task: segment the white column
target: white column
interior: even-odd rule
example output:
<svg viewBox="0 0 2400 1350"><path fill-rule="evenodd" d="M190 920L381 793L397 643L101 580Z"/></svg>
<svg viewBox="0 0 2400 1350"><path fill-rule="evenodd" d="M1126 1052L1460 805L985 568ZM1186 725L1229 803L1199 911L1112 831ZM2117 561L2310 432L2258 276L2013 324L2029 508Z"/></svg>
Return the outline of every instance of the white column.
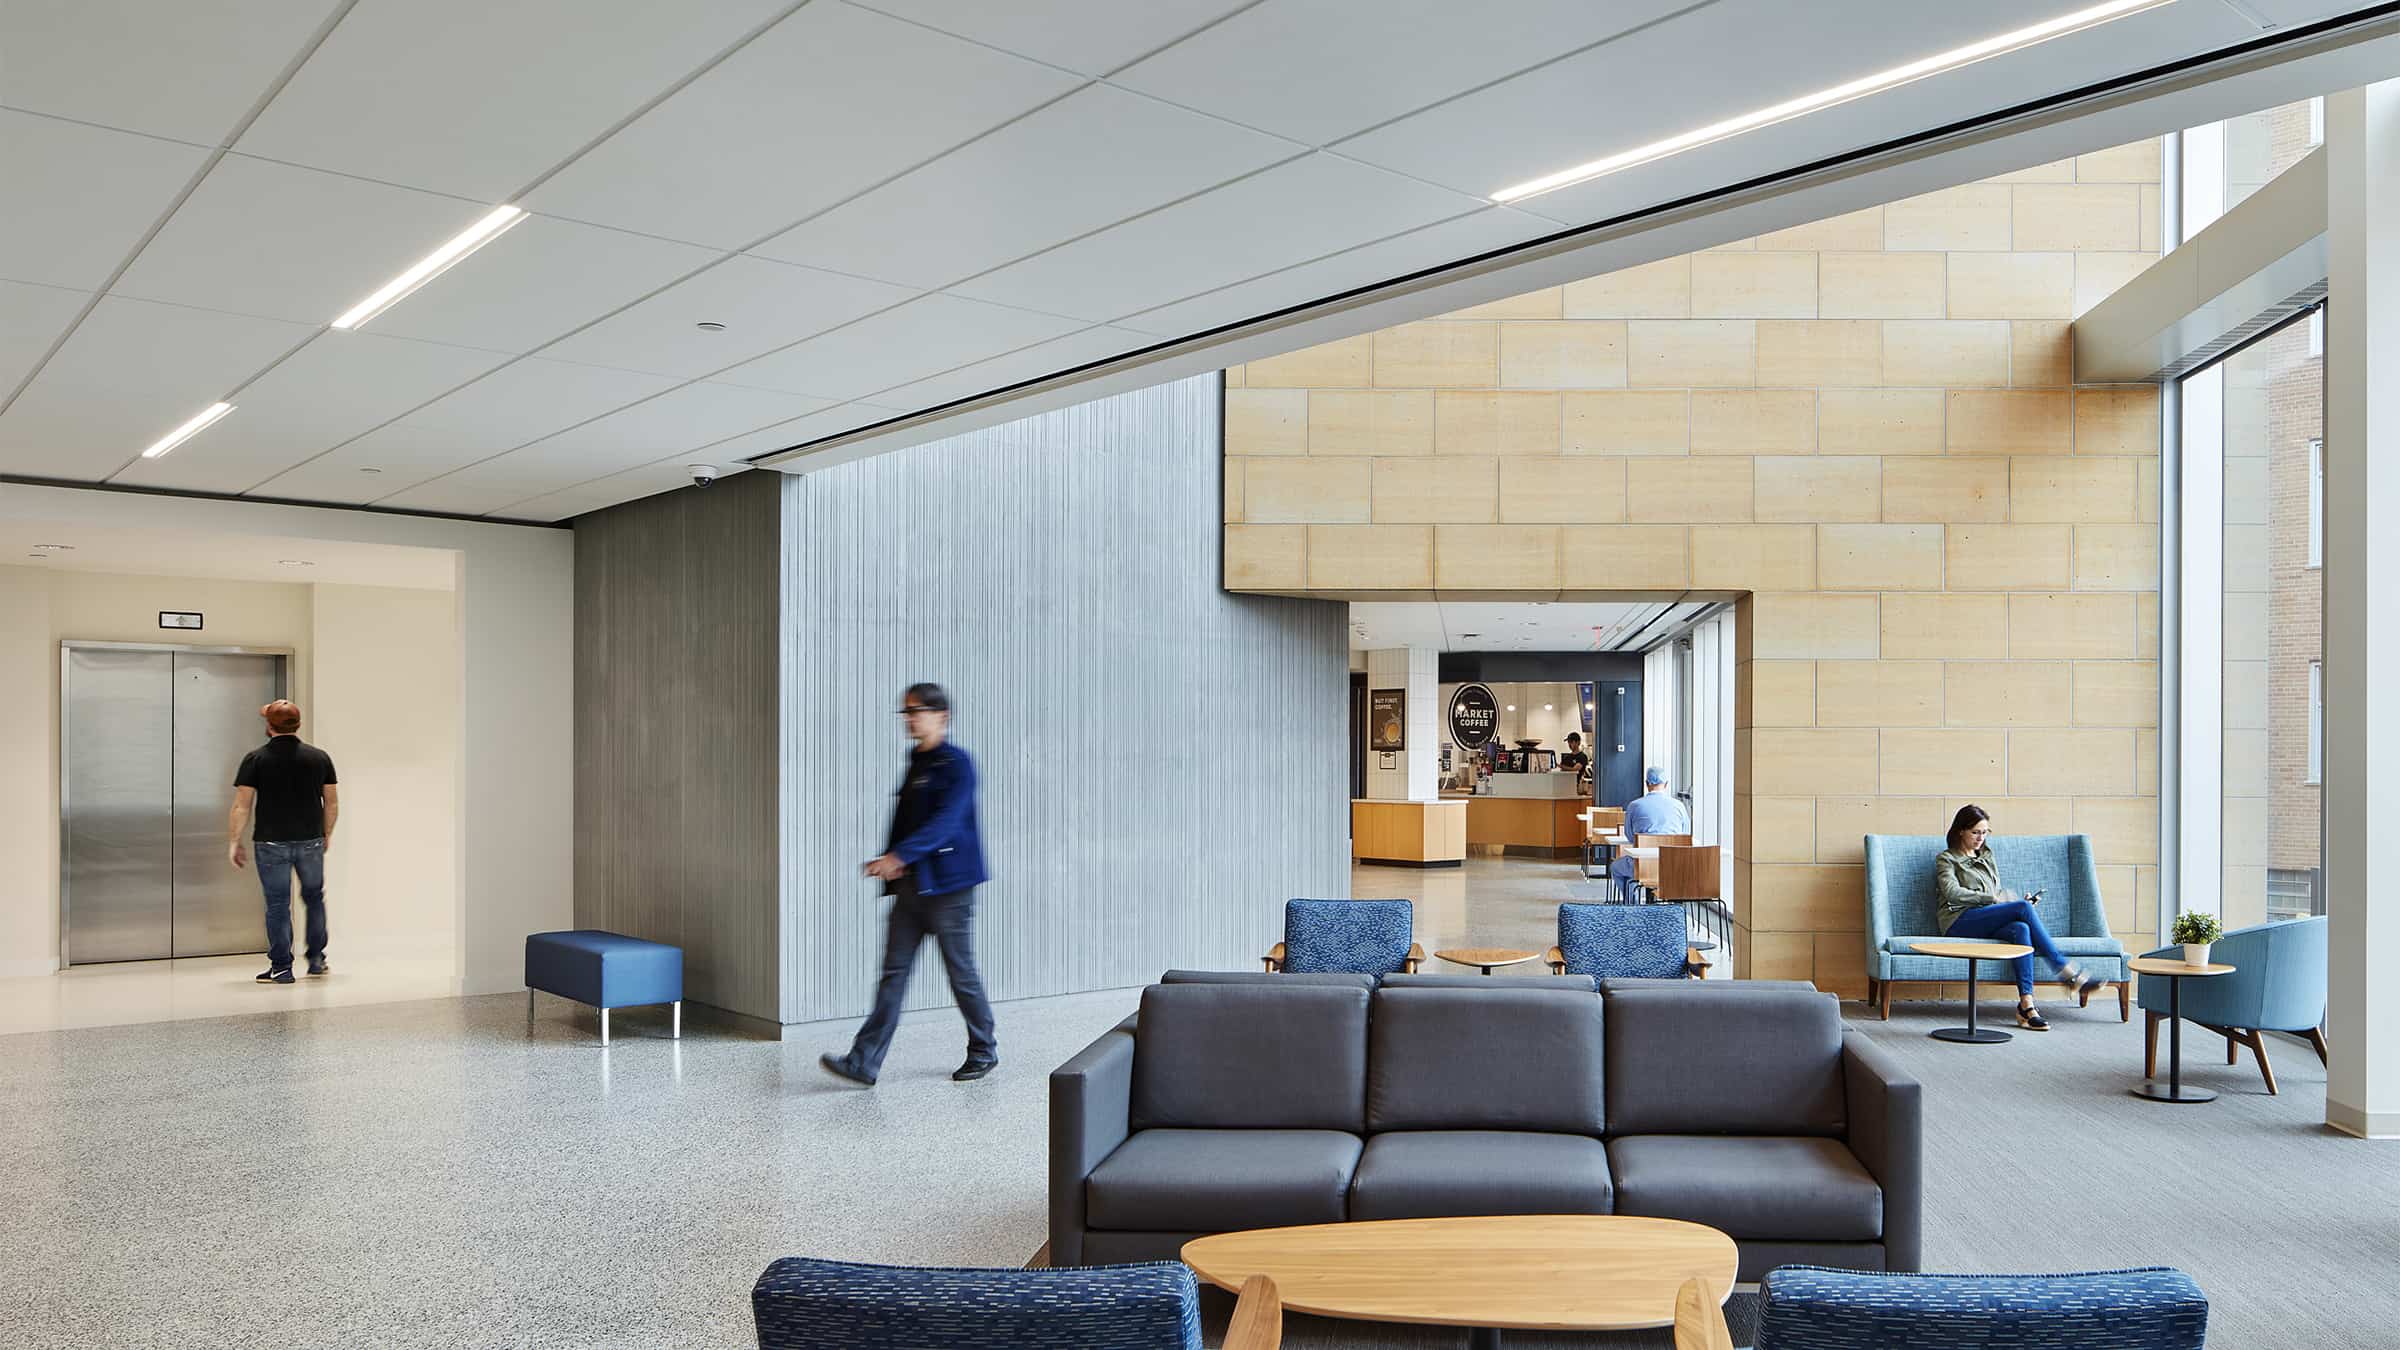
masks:
<svg viewBox="0 0 2400 1350"><path fill-rule="evenodd" d="M2329 294L2326 341L2324 719L2330 969L2328 1124L2366 1137L2400 1137L2400 894L2400 854L2387 845L2400 811L2400 534L2390 523L2400 517L2400 393L2389 373L2400 369L2400 80L2330 96L2327 103Z"/></svg>
<svg viewBox="0 0 2400 1350"><path fill-rule="evenodd" d="M1439 799L1438 784L1440 743L1438 663L1439 652L1428 647L1372 650L1366 654L1371 723L1375 691L1397 689L1406 690L1406 750L1394 752L1374 751L1375 727L1369 726L1366 772L1366 798L1380 800L1434 801Z"/></svg>

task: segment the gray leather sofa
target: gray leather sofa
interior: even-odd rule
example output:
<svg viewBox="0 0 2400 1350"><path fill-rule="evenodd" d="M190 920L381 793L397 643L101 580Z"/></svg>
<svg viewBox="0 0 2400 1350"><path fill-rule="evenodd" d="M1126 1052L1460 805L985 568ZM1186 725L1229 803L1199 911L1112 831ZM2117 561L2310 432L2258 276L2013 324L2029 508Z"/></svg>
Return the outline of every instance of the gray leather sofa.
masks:
<svg viewBox="0 0 2400 1350"><path fill-rule="evenodd" d="M1920 1267L1922 1117L1918 1084L1839 1020L1837 1000L1810 989L1720 981L1604 982L1599 992L1477 976L1474 985L1360 986L1292 981L1163 983L1145 989L1140 1010L1051 1075L1050 1258L1060 1265L1175 1258L1183 1242L1211 1232L1352 1220L1507 1213L1623 1213L1695 1220L1736 1238L1743 1281L1788 1262L1910 1272Z"/></svg>

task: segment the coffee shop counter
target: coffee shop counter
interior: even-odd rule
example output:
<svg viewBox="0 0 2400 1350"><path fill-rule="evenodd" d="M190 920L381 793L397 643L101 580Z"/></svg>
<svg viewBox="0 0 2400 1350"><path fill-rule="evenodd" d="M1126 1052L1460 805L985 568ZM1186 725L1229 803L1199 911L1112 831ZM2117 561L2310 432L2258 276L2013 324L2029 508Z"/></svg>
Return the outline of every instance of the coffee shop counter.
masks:
<svg viewBox="0 0 2400 1350"><path fill-rule="evenodd" d="M1355 861L1425 867L1460 867L1466 857L1470 810L1468 802L1447 798L1431 801L1352 799L1351 834Z"/></svg>
<svg viewBox="0 0 2400 1350"><path fill-rule="evenodd" d="M1542 774L1494 774L1487 780L1494 791L1479 795L1445 794L1467 806L1466 841L1470 852L1553 858L1574 858L1582 846L1585 826L1579 815L1591 806L1573 773Z"/></svg>

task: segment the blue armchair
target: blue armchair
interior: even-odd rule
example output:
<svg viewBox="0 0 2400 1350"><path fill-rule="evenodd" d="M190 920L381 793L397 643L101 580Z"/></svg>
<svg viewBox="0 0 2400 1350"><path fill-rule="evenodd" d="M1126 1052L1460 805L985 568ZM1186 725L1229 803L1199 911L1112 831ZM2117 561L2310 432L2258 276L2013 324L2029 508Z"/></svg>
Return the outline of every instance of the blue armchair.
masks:
<svg viewBox="0 0 2400 1350"><path fill-rule="evenodd" d="M1330 900L1322 899L1287 900L1284 937L1261 959L1266 972L1363 974L1377 977L1398 973L1416 973L1425 953L1413 940L1413 904L1405 899Z"/></svg>
<svg viewBox="0 0 2400 1350"><path fill-rule="evenodd" d="M1707 968L1706 960L1690 946L1687 913L1680 905L1632 905L1567 902L1560 905L1557 914L1558 942L1545 956L1552 973L1611 978L1676 978L1701 976Z"/></svg>
<svg viewBox="0 0 2400 1350"><path fill-rule="evenodd" d="M1945 940L1938 915L1934 863L1947 844L1941 836L1866 835L1864 888L1866 963L1871 999L1887 1021L1896 987L1961 981L1966 975L1959 961L1914 953L1912 943ZM2130 1021L2131 1002L2125 949L2110 931L2088 835L1996 836L1989 841L2004 885L2018 893L2044 892L2034 907L2064 953L2117 988L2121 1020ZM1986 980L2013 981L2013 972L2005 960L1977 962L1977 977Z"/></svg>
<svg viewBox="0 0 2400 1350"><path fill-rule="evenodd" d="M753 1311L761 1350L1012 1350L1035 1345L1072 1346L1082 1350L1200 1350L1202 1343L1196 1281L1189 1268L1174 1262L1038 1269L917 1268L784 1257L770 1265L753 1286ZM1244 1286L1224 1344L1228 1350L1275 1350L1280 1341L1280 1305L1270 1280L1257 1276Z"/></svg>
<svg viewBox="0 0 2400 1350"><path fill-rule="evenodd" d="M2269 1030L2295 1033L2307 1039L2323 1063L2328 1052L2321 1028L2327 1005L2328 920L2321 916L2258 925L2226 933L2212 946L2210 961L2235 966L2233 974L2184 981L2181 1017L2226 1037L2227 1064L2237 1063L2240 1046L2251 1048L2269 1094L2279 1092L2261 1034ZM2155 1076L2158 1031L2171 1002L2166 978L2140 975L2137 1000L2146 1012L2146 1076ZM2181 947L2165 947L2143 955L2181 961Z"/></svg>
<svg viewBox="0 0 2400 1350"><path fill-rule="evenodd" d="M2068 1347L2105 1346L2115 1350L2200 1350L2204 1343L2208 1308L2205 1296L2187 1274L2165 1267L2087 1273L2020 1275L1950 1275L1875 1273L1796 1265L1771 1269L1761 1282L1757 1350L1946 1350L1971 1345L1986 1350L2064 1350Z"/></svg>

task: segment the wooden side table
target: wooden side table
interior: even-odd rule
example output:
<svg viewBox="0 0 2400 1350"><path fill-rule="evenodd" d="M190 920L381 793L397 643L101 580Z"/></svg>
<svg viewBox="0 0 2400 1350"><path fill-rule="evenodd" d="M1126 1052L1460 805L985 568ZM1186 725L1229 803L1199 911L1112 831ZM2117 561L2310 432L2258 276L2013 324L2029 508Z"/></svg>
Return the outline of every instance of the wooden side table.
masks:
<svg viewBox="0 0 2400 1350"><path fill-rule="evenodd" d="M2195 965L2161 958L2138 957L2127 962L2131 973L2166 977L2170 986L2170 1079L2163 1092L2152 1079L2130 1090L2132 1095L2156 1101L2184 1104L2211 1101L2218 1095L2211 1090L2183 1088L2180 1078L2181 1039L2180 990L2182 979L2189 977L2209 977L2231 973L2237 968L2222 964Z"/></svg>
<svg viewBox="0 0 2400 1350"><path fill-rule="evenodd" d="M1914 951L1931 956L1962 959L1967 963L1967 1025L1962 1028L1940 1028L1929 1033L1932 1038L1959 1043L1978 1044L2004 1043L2013 1039L2013 1033L1979 1028L1978 1021L1977 961L1984 959L2012 959L2032 955L2032 948L2025 945L1982 942L1968 943L1931 942L1910 944Z"/></svg>
<svg viewBox="0 0 2400 1350"><path fill-rule="evenodd" d="M1483 975L1490 976L1495 967L1521 964L1539 959L1541 953L1516 949L1490 948L1436 950L1435 957L1451 963L1478 967Z"/></svg>

